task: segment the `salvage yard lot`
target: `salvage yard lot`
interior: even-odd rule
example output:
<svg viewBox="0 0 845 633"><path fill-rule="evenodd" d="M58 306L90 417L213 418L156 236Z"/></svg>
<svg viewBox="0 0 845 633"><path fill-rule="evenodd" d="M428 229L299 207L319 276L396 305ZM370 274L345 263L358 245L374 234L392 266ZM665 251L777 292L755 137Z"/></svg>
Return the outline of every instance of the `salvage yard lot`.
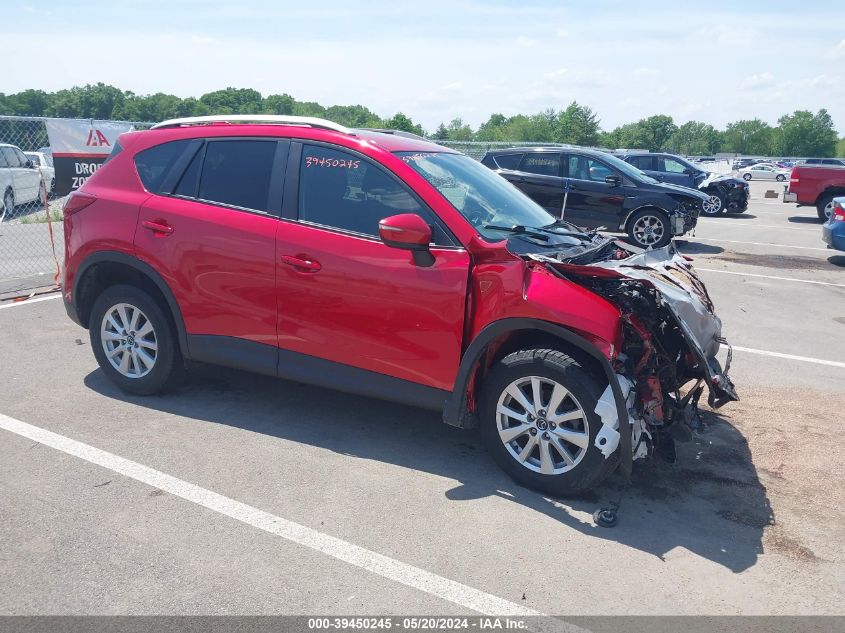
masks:
<svg viewBox="0 0 845 633"><path fill-rule="evenodd" d="M745 215L701 219L696 234L681 243L708 286L734 351L732 375L743 400L706 415L707 431L679 447L677 463L636 462L632 487L625 489L617 528L594 527L591 512L617 498L623 487L617 475L585 499L553 499L515 485L488 459L475 433L443 426L438 414L228 370L199 367L176 393L147 399L122 395L98 370L85 332L68 320L58 299L0 309L0 356L3 368L0 413L27 423L127 459L286 520L308 537L257 529L242 509L228 513L180 497L179 484L166 491L147 483L142 470L121 471L81 459L73 443L60 450L0 429L0 614L302 614L467 614L498 598L511 608L558 614L842 614L845 597L845 490L843 429L845 407L845 256L823 249L815 210L762 199L764 184L752 183L753 201ZM321 549L315 545L323 534L343 539ZM748 350L799 356L805 360L773 356ZM474 588L466 592L446 579Z"/></svg>

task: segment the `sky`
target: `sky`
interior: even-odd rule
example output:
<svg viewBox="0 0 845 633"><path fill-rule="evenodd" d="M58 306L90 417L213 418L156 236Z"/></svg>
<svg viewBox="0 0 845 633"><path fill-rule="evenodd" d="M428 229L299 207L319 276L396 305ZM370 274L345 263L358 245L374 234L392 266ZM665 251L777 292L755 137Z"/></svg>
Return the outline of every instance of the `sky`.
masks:
<svg viewBox="0 0 845 633"><path fill-rule="evenodd" d="M288 93L298 100L341 105L362 104L384 117L401 111L429 130L458 116L475 128L495 112L509 115L565 108L573 99L594 109L604 130L654 114L670 114L677 124L698 119L721 128L730 121L757 117L774 124L780 116L798 109L828 109L841 136L845 132L845 3L840 0L675 1L415 0L301 0L297 2L236 0L65 0L2 1L5 51L28 51L0 72L0 92L13 93L30 87L51 91L99 81L141 94L168 92L185 98L228 86L257 89L263 94Z"/></svg>

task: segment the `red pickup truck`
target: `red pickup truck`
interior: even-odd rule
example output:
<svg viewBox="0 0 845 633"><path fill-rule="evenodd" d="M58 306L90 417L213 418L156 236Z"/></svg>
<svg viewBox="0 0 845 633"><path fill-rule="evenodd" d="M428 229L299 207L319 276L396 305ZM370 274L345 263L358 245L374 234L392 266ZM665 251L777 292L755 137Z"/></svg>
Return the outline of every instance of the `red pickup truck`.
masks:
<svg viewBox="0 0 845 633"><path fill-rule="evenodd" d="M797 202L798 206L816 206L819 217L823 222L829 219L832 213L834 197L845 195L845 167L813 165L796 165L792 170L788 188L783 197L783 202Z"/></svg>

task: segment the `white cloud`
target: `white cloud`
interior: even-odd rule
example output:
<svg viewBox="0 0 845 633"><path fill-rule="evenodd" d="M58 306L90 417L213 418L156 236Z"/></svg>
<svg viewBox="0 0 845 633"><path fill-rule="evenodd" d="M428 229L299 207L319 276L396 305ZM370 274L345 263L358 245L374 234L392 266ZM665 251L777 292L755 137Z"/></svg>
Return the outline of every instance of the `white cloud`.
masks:
<svg viewBox="0 0 845 633"><path fill-rule="evenodd" d="M522 48L527 48L532 47L536 44L536 40L522 35L518 37L514 42L515 46Z"/></svg>
<svg viewBox="0 0 845 633"><path fill-rule="evenodd" d="M772 85L774 82L774 75L769 72L763 72L763 73L751 75L744 78L739 87L746 89L760 89Z"/></svg>
<svg viewBox="0 0 845 633"><path fill-rule="evenodd" d="M547 79L553 80L560 79L567 72L567 68L560 68L560 69L553 71L545 73L544 76Z"/></svg>
<svg viewBox="0 0 845 633"><path fill-rule="evenodd" d="M568 30L563 28L559 28L558 30L557 28L556 34L558 38L566 38L570 35Z"/></svg>

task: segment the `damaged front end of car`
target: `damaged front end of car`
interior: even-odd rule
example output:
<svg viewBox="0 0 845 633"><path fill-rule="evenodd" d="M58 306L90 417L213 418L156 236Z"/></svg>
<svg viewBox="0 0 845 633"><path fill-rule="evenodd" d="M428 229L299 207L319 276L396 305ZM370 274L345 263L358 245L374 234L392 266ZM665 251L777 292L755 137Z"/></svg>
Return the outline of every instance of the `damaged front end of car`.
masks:
<svg viewBox="0 0 845 633"><path fill-rule="evenodd" d="M586 288L614 304L620 311L622 323L622 346L611 360L624 400L632 435L632 459L644 458L657 450L674 462L674 441L688 441L701 425L697 404L706 387L709 406L716 408L739 398L729 375L731 348L721 334L721 324L705 287L686 258L681 255L672 243L661 249L641 251L623 243L608 240L601 249L575 254L565 252L529 255L531 259L542 264L555 275ZM595 441L596 446L608 459L620 445L621 429L613 390L608 386L595 408L603 424ZM723 345L727 348L725 367L717 358Z"/></svg>

